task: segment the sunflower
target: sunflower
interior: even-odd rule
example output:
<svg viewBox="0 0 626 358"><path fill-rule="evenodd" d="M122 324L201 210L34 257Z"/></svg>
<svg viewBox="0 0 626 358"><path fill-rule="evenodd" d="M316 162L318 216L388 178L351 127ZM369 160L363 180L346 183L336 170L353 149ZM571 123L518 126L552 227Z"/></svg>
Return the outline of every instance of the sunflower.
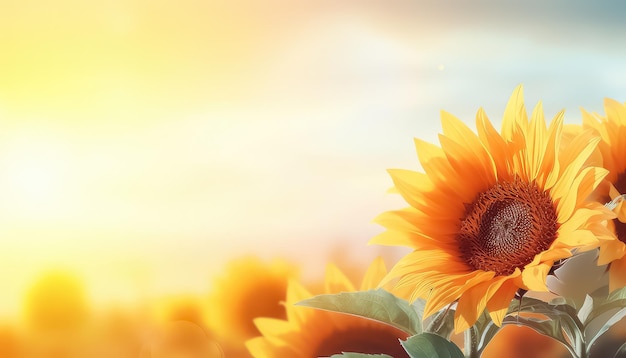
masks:
<svg viewBox="0 0 626 358"><path fill-rule="evenodd" d="M606 118L596 114L591 114L583 110L583 128L593 130L602 139L598 145L598 150L602 157L603 165L609 172L604 181L597 189L594 195L602 202L612 202L612 207L617 215L615 219L609 222L609 228L617 235L618 240L604 240L600 247L600 256L598 260L599 264L611 263L609 270L609 282L610 290L626 286L626 207L623 203L622 194L626 193L626 141L626 105L610 99L605 99L604 104Z"/></svg>
<svg viewBox="0 0 626 358"><path fill-rule="evenodd" d="M396 288L411 288L410 301L420 296L427 300L424 313L426 317L457 301L454 330L460 332L470 327L486 308L496 324L500 325L516 292L547 291L546 278L554 263L572 256L572 250L586 251L600 246L596 233L604 220L612 215L602 204L585 200L607 173L605 169L585 164L600 139L588 131L581 131L566 142L562 142L563 112L558 113L547 128L540 102L528 120L523 101L523 90L520 85L514 92L505 109L501 133L496 131L481 108L476 115L477 135L453 115L441 111L443 134L439 135L440 147L415 139L416 150L424 172L404 170L389 170L395 189L411 207L381 214L374 220L388 229L372 239L371 243L404 246L414 249L395 265L385 281L398 277Z"/></svg>
<svg viewBox="0 0 626 358"><path fill-rule="evenodd" d="M223 347L230 355L243 356L247 355L244 343L247 339L260 335L253 322L256 317L263 317L286 318L285 308L281 304L285 299L289 280L299 277L299 270L295 265L280 259L276 259L270 262L265 262L256 257L251 256L237 259L230 262L222 276L215 279L209 299L207 325Z"/></svg>
<svg viewBox="0 0 626 358"><path fill-rule="evenodd" d="M528 327L512 325L506 325L497 333L489 343L481 356L483 358L497 358L501 357L518 358L540 358L571 357L566 348L559 342L553 338L539 333Z"/></svg>
<svg viewBox="0 0 626 358"><path fill-rule="evenodd" d="M289 283L287 300L285 304L287 312L287 320L267 318L257 318L255 323L263 335L250 340L246 344L252 355L257 358L294 357L325 357L344 352L357 352L369 354L385 353L397 358L408 356L401 346L399 340L408 338L405 333L385 324L360 317L293 305L297 302L312 296L303 286L295 281ZM337 268L332 264L327 266L325 281L325 293L334 293L356 291L356 286ZM362 281L359 290L374 289L387 272L383 261L379 257L371 264Z"/></svg>

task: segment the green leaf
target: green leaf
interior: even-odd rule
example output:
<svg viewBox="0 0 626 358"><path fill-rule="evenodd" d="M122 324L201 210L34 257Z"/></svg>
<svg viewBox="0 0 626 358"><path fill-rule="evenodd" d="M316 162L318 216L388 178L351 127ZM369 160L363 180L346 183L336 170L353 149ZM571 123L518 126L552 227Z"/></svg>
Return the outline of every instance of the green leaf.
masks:
<svg viewBox="0 0 626 358"><path fill-rule="evenodd" d="M622 319L622 318L626 317L626 308L622 308L610 316L598 331L593 334L591 338L587 338L587 346L589 350L595 341L611 327Z"/></svg>
<svg viewBox="0 0 626 358"><path fill-rule="evenodd" d="M368 354L360 353L348 352L344 352L341 354L335 354L330 357L331 358L394 358L390 356L385 354Z"/></svg>
<svg viewBox="0 0 626 358"><path fill-rule="evenodd" d="M464 358L462 351L452 342L436 334L430 333L422 333L408 338L407 340L400 342L411 358Z"/></svg>
<svg viewBox="0 0 626 358"><path fill-rule="evenodd" d="M607 299L607 301L614 301L619 300L626 299L626 287L624 287L619 289L618 289L610 293Z"/></svg>
<svg viewBox="0 0 626 358"><path fill-rule="evenodd" d="M463 358L463 352L453 343L437 334L431 333L423 333L407 338L407 341L401 341L402 345L411 358Z"/></svg>
<svg viewBox="0 0 626 358"><path fill-rule="evenodd" d="M626 306L626 287L616 290L609 294L607 298L603 300L599 298L594 299L594 305L593 310L589 314L586 320L586 323L592 321L607 312L614 309L620 309Z"/></svg>
<svg viewBox="0 0 626 358"><path fill-rule="evenodd" d="M592 297L593 296L587 295L583 303L579 309L577 315L580 321L584 323L588 322L587 318L588 318L594 307L594 301Z"/></svg>
<svg viewBox="0 0 626 358"><path fill-rule="evenodd" d="M382 289L352 292L344 292L336 294L327 294L315 296L295 304L329 311L354 315L375 320L392 326L410 335L418 334L422 332L421 313L419 313L407 302Z"/></svg>

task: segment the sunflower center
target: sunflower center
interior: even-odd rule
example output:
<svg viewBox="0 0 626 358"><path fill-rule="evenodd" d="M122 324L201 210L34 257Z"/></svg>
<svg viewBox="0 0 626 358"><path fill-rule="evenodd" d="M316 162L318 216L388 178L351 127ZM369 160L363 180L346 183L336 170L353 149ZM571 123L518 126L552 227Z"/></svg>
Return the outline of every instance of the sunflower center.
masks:
<svg viewBox="0 0 626 358"><path fill-rule="evenodd" d="M556 210L548 193L539 189L536 184L522 181L517 178L513 181L499 183L485 192L481 193L473 203L467 206L465 217L462 221L458 239L463 259L476 270L493 271L498 275L508 275L514 272L516 268L522 268L533 260L535 255L547 249L557 237L558 224Z"/></svg>
<svg viewBox="0 0 626 358"><path fill-rule="evenodd" d="M622 223L619 219L615 218L613 221L615 228L616 235L619 240L626 243L626 223ZM617 190L621 193L626 193L626 171L619 174L614 185Z"/></svg>

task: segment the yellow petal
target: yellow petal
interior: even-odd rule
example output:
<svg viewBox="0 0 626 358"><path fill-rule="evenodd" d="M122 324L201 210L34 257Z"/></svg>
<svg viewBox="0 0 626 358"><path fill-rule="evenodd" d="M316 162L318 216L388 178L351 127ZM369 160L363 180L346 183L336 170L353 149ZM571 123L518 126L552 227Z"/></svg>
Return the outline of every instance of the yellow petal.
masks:
<svg viewBox="0 0 626 358"><path fill-rule="evenodd" d="M567 248L552 248L538 254L537 256L538 260L537 264L540 262L551 262L559 260L568 258L572 256L571 250ZM533 260L533 265L535 262Z"/></svg>
<svg viewBox="0 0 626 358"><path fill-rule="evenodd" d="M487 302L487 308L489 312L492 319L497 326L501 326L504 318L508 310L509 306L517 291L519 289L513 280L510 279L503 282L497 293ZM519 275L519 268L515 270Z"/></svg>
<svg viewBox="0 0 626 358"><path fill-rule="evenodd" d="M454 206L460 206L460 203L431 200L428 194L434 192L435 188L430 179L426 174L408 170L396 169L387 170L393 181L396 188L407 203L409 203L412 207L427 211L426 213L430 215L446 215L449 211L451 207L454 211ZM440 193L437 197L441 197Z"/></svg>
<svg viewBox="0 0 626 358"><path fill-rule="evenodd" d="M262 317L254 319L254 323L257 328L261 334L267 338L270 343L275 344L279 344L283 343L283 340L277 337L285 334L292 330L293 326L287 321L279 319Z"/></svg>
<svg viewBox="0 0 626 358"><path fill-rule="evenodd" d="M528 177L532 180L536 179L539 175L544 158L546 157L547 131L541 102L539 102L533 111L527 135L527 145L528 151L527 153L529 162L528 171L529 169Z"/></svg>
<svg viewBox="0 0 626 358"><path fill-rule="evenodd" d="M514 130L516 126L518 118L522 117L525 121L525 111L523 93L523 85L518 85L515 89L506 106L502 122L502 127L501 131L502 135L505 140L512 141L513 135Z"/></svg>
<svg viewBox="0 0 626 358"><path fill-rule="evenodd" d="M623 257L626 253L626 246L621 240L614 239L612 240L607 240L607 242L601 243L600 248L599 256L597 262L598 266L605 265L610 263Z"/></svg>
<svg viewBox="0 0 626 358"><path fill-rule="evenodd" d="M312 296L310 292L304 288L305 287L295 280L290 280L287 289L286 302L285 306L287 319L293 322L302 322L306 320L307 314L312 310L306 310L301 307L296 306L293 304L300 301Z"/></svg>
<svg viewBox="0 0 626 358"><path fill-rule="evenodd" d="M544 264L541 264L533 266L527 266L523 269L522 274L522 278L525 289L534 291L547 292L546 279L548 273L552 265Z"/></svg>
<svg viewBox="0 0 626 358"><path fill-rule="evenodd" d="M506 155L508 151L507 145L502 137L495 129L487 117L482 108L480 108L476 117L476 124L478 135L482 143L489 149L488 154L492 157L492 161L494 165L494 171L497 175L497 179L506 179L508 176L508 170L510 166L507 164Z"/></svg>
<svg viewBox="0 0 626 358"><path fill-rule="evenodd" d="M247 340L245 343L246 347L250 353L254 358L274 358L276 351L274 345L269 342L263 337L258 337Z"/></svg>
<svg viewBox="0 0 626 358"><path fill-rule="evenodd" d="M377 257L369 266L363 278L361 283L360 290L363 291L372 289L376 288L381 281L385 276L387 272L386 266L384 261L381 257Z"/></svg>
<svg viewBox="0 0 626 358"><path fill-rule="evenodd" d="M587 247L595 247L599 246L599 241L594 233L588 230L577 230L564 235L560 235L555 241L552 246L554 248L564 248Z"/></svg>
<svg viewBox="0 0 626 358"><path fill-rule="evenodd" d="M424 309L424 317L428 317L433 313L438 311L447 305L455 301L462 294L472 287L482 282L490 280L494 276L494 272L474 271L469 273L461 275L450 275L448 277L437 282L437 286L426 299L426 305Z"/></svg>
<svg viewBox="0 0 626 358"><path fill-rule="evenodd" d="M549 136L548 142L546 145L546 157L543 162L543 167L538 182L540 186L543 179L543 186L544 190L549 190L555 185L559 177L560 169L558 154L560 149L563 126L563 118L564 112L560 111L553 119L548 130Z"/></svg>
<svg viewBox="0 0 626 358"><path fill-rule="evenodd" d="M493 280L493 275L485 281L479 282L476 279L472 284L462 295L458 302L457 309L455 316L455 332L458 333L465 330L475 323L477 319L484 310L486 306L486 302L498 291L498 289L507 277L498 277ZM490 276L484 276L483 280ZM492 274L494 272L486 272ZM468 280L468 286L470 283Z"/></svg>
<svg viewBox="0 0 626 358"><path fill-rule="evenodd" d="M484 146L475 133L468 128L463 122L447 112L441 110L441 116L442 126L445 137L449 138L453 142L458 143L462 143L466 149L461 153L463 160L473 163L475 172L479 175L483 176L485 180L492 184L495 180L496 174L495 165L491 157ZM445 154L449 153L441 142Z"/></svg>
<svg viewBox="0 0 626 358"><path fill-rule="evenodd" d="M396 246L400 246L415 247L414 240L415 234L414 234L392 230L389 230L377 235L371 239L368 243L370 245L374 244L381 245Z"/></svg>
<svg viewBox="0 0 626 358"><path fill-rule="evenodd" d="M355 288L353 284L346 276L342 271L338 269L336 265L332 264L328 264L326 268L325 285L325 292L330 293L335 293L347 291L355 291Z"/></svg>

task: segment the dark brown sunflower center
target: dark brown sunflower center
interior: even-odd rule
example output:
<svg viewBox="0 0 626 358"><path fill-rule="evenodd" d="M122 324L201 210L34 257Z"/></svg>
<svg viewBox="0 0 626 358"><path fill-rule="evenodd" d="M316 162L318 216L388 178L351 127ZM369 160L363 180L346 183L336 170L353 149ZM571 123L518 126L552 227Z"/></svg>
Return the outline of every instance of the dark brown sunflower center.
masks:
<svg viewBox="0 0 626 358"><path fill-rule="evenodd" d="M623 223L617 219L613 220L615 227L616 235L619 240L626 243L626 223ZM625 172L620 173L617 178L614 184L615 188L621 193L626 193L626 170Z"/></svg>
<svg viewBox="0 0 626 358"><path fill-rule="evenodd" d="M473 203L467 206L465 217L462 221L458 238L462 255L465 261L476 270L494 271L498 275L508 275L514 272L515 268L522 268L533 260L535 255L547 249L556 238L558 227L556 211L549 194L539 189L536 184L516 179L510 182L499 183L485 192L481 193Z"/></svg>

